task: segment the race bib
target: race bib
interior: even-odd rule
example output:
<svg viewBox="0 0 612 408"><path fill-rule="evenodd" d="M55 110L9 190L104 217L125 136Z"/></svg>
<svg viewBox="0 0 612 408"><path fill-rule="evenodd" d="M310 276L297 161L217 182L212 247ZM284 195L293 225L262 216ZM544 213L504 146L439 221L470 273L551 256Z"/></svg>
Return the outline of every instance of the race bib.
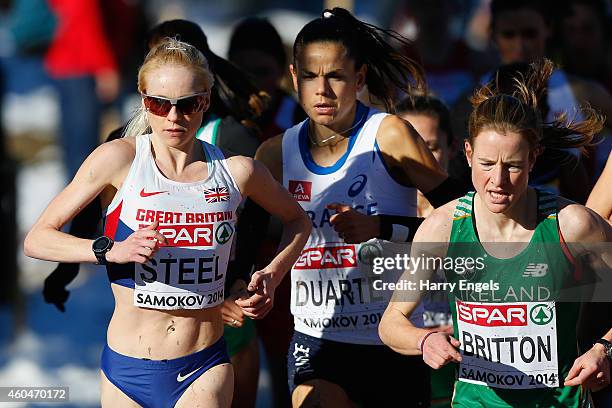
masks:
<svg viewBox="0 0 612 408"><path fill-rule="evenodd" d="M168 250L162 248L145 264L135 263L135 273L134 306L148 308L168 310L181 309L201 309L213 307L223 302L224 296L224 278L227 266L213 250L194 250L186 248L172 248Z"/></svg>
<svg viewBox="0 0 612 408"><path fill-rule="evenodd" d="M295 331L315 337L356 344L382 344L378 334L378 325L394 291L387 288L382 284L396 283L403 270L390 268L379 271L374 271L374 258L392 258L401 251L406 252L404 244L398 244L382 241L371 241L363 244L329 243L304 249L292 269L291 311L294 316ZM423 324L422 306L413 315L412 322L420 328Z"/></svg>
<svg viewBox="0 0 612 408"><path fill-rule="evenodd" d="M461 342L460 350L462 357L459 369L459 381L483 385L495 388L510 389L529 389L555 387L559 386L557 346L557 335L555 302L487 303L464 302L456 300L458 332L455 337Z"/></svg>
<svg viewBox="0 0 612 408"><path fill-rule="evenodd" d="M338 341L361 342L371 342L378 341L377 327L388 301L384 295L373 290L373 280L377 279L359 261L358 246L344 243L326 243L325 245L308 247L304 250L292 269L291 309L297 331L316 337L322 337L323 333L331 339Z"/></svg>

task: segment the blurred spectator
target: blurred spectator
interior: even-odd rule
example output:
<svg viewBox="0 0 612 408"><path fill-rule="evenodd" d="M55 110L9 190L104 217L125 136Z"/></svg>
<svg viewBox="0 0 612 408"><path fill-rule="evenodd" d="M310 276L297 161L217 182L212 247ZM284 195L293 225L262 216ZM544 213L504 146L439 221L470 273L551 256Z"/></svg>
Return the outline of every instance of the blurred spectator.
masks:
<svg viewBox="0 0 612 408"><path fill-rule="evenodd" d="M612 49L606 40L610 38L610 17L607 12L606 2L602 0L566 0L559 2L560 14L557 20L555 40L553 44L558 58L565 72L573 76L577 76L596 82L598 86L586 87L574 84L575 91L580 99L585 99L595 106L600 108L610 104L610 94L612 90ZM586 160L587 168L593 182L601 172L605 164L612 145L612 126L610 126L610 110L605 110L608 117L608 126L595 142L588 150L589 154ZM603 91L599 85L606 89L607 93Z"/></svg>
<svg viewBox="0 0 612 408"><path fill-rule="evenodd" d="M46 0L13 0L12 5L8 19L8 27L10 34L10 39L5 39L5 43L7 40L16 53L30 55L35 54L37 55L45 51L53 37L57 26L57 21Z"/></svg>
<svg viewBox="0 0 612 408"><path fill-rule="evenodd" d="M551 4L542 0L491 0L491 39L498 50L500 59L503 64L538 62L547 55L547 43L551 35L552 19ZM583 119L579 108L581 104L588 103L603 113L607 118L608 128L612 122L612 98L600 84L568 74L563 69L555 69L548 83L546 110L542 119L551 121L562 112L567 112L578 121ZM560 174L559 157L549 157L551 171L557 174L541 178L531 177L530 181L547 185L555 192L581 203L585 202L590 187L597 174L594 163L587 162L574 151L574 155L580 162L571 164L566 162L568 173L584 174L581 165L587 172L587 177L582 187L574 180L557 179ZM452 109L453 130L455 134L464 136L467 131L467 119L470 109L469 94L465 94ZM494 79L494 74L490 73L479 79L482 84ZM547 159L546 157L540 160L541 164Z"/></svg>
<svg viewBox="0 0 612 408"><path fill-rule="evenodd" d="M460 27L461 19L463 13L456 0L417 0L403 3L393 24L394 29L414 41L413 47L403 49L404 53L421 64L425 71L429 91L449 105L454 104L459 97L474 86L477 78L487 70L488 66L483 63L481 54L469 48L461 38L459 30L453 28Z"/></svg>
<svg viewBox="0 0 612 408"><path fill-rule="evenodd" d="M59 92L61 117L60 122L60 137L64 155L64 160L69 178L75 174L82 162L98 144L100 132L101 103L113 101L117 96L119 89L119 77L115 60L106 35L103 30L103 25L99 3L95 0L48 0L50 5L58 20L58 27L45 58L45 66L49 74L55 81Z"/></svg>
<svg viewBox="0 0 612 408"><path fill-rule="evenodd" d="M566 0L559 3L559 7L563 9L562 15L557 22L556 39L559 54L560 62L566 72L599 82L606 88L608 92L612 93L612 56L608 42L605 40L610 38L609 18L606 2L602 0Z"/></svg>
<svg viewBox="0 0 612 408"><path fill-rule="evenodd" d="M114 58L117 63L120 77L120 85L117 103L121 104L126 102L128 97L137 92L134 76L138 69L147 51L146 46L146 34L150 27L144 8L144 2L140 0L98 0L100 7L104 30ZM123 112L126 120L132 112Z"/></svg>
<svg viewBox="0 0 612 408"><path fill-rule="evenodd" d="M488 52L490 49L490 36L489 34L490 28L489 24L490 20L490 0L473 0L470 2L472 5L472 9L467 21L464 36L466 43L472 48L484 52Z"/></svg>
<svg viewBox="0 0 612 408"><path fill-rule="evenodd" d="M549 9L554 4L541 0L493 0L491 4L491 33L492 39L499 51L500 59L503 64L509 64L519 62L536 62L547 56L547 42L551 35L551 18L553 14ZM587 102L605 113L608 119L608 126L612 118L612 99L601 85L570 75L561 69L556 69L550 79L548 89L548 100L549 112L545 119L550 121L557 115L564 111L576 113L576 120L582 120L579 108L579 103ZM490 75L486 75L481 82L485 82L490 79Z"/></svg>
<svg viewBox="0 0 612 408"><path fill-rule="evenodd" d="M293 96L281 88L281 83L288 71L285 49L278 32L268 20L259 18L247 18L238 24L232 34L228 54L229 60L251 75L258 86L270 95L270 102L268 107L257 121L261 131L260 139L262 141L279 134L296 123L300 122L305 118L305 114Z"/></svg>
<svg viewBox="0 0 612 408"><path fill-rule="evenodd" d="M549 18L550 14L546 13L546 5L544 1L536 0L492 0L491 5L491 38L498 50L500 59L502 64L508 64L516 62L533 62L545 56L547 42L551 35L551 31Z"/></svg>

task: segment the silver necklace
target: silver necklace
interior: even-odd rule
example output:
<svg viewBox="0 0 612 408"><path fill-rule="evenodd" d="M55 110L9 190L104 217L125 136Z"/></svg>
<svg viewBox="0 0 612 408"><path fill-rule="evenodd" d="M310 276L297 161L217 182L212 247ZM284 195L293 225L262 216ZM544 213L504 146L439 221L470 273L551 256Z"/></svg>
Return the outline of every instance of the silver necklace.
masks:
<svg viewBox="0 0 612 408"><path fill-rule="evenodd" d="M309 127L308 131L308 135L311 143L319 147L323 147L327 145L327 142L331 141L345 133L349 132L359 126L363 121L366 115L362 115L362 118L354 125L350 127L339 133L335 133L329 137L322 140L318 141L313 138L313 133Z"/></svg>

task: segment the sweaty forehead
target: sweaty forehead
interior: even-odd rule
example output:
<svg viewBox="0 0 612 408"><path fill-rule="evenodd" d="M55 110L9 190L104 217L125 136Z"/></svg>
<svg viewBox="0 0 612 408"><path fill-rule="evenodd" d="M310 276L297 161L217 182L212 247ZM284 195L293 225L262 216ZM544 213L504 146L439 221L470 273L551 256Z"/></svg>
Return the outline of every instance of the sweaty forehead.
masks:
<svg viewBox="0 0 612 408"><path fill-rule="evenodd" d="M344 45L338 42L314 42L303 47L297 60L298 68L309 69L309 67L325 65L327 67L332 67L342 68L347 66L354 65L354 61L350 58L348 56L347 50Z"/></svg>
<svg viewBox="0 0 612 408"><path fill-rule="evenodd" d="M530 148L527 139L516 132L509 132L501 133L494 130L483 130L478 136L474 138L474 151L478 157L494 158L501 157L507 159L520 159L529 154Z"/></svg>
<svg viewBox="0 0 612 408"><path fill-rule="evenodd" d="M146 93L150 95L162 96L171 98L175 98L200 92L205 91L205 85L202 79L197 76L195 72L187 67L176 65L164 65L166 66L157 67L147 72L145 76L146 84Z"/></svg>

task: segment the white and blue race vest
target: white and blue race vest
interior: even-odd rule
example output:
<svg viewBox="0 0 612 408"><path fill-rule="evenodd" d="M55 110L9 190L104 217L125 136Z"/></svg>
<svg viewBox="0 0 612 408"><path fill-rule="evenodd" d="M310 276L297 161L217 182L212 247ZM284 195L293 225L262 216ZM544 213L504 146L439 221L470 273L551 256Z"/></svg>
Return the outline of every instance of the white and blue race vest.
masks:
<svg viewBox="0 0 612 408"><path fill-rule="evenodd" d="M386 245L391 243L374 239L365 244L346 244L331 226L330 218L336 211L326 209L326 205L335 202L346 204L368 215L381 214L404 216L416 216L416 189L398 184L389 174L376 141L376 135L382 120L388 115L359 104L356 113L356 123L364 123L351 132L346 153L331 167L323 167L316 164L310 155L308 131L308 119L285 131L282 143L283 169L283 184L300 204L312 220L313 228L308 241L300 257L291 270L291 311L294 316L295 330L314 337L354 344L378 345L382 344L377 331L379 321L389 301L391 293L374 289L374 281L381 278L372 273L372 267L360 257L360 249L369 244Z"/></svg>

